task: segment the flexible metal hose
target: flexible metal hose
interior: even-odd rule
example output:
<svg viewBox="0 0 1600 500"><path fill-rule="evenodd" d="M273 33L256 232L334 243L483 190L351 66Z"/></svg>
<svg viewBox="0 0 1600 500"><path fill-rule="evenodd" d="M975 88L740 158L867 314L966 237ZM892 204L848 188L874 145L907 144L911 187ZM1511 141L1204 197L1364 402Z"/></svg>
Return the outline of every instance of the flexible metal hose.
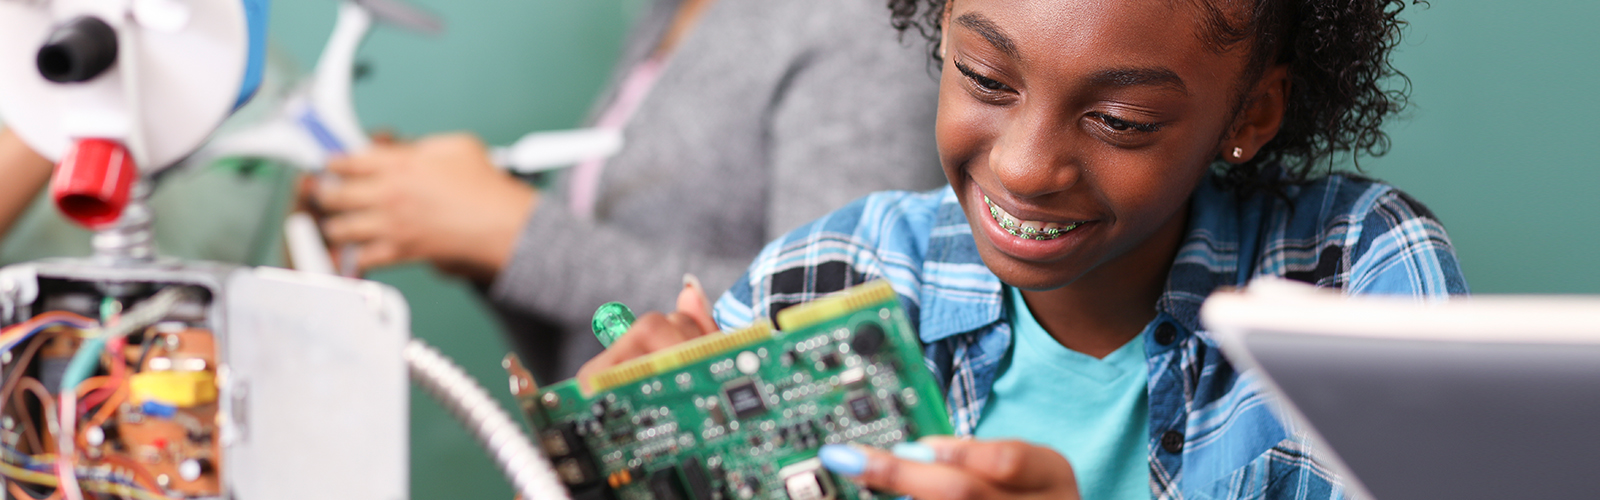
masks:
<svg viewBox="0 0 1600 500"><path fill-rule="evenodd" d="M567 500L569 495L558 479L549 461L529 440L487 391L457 365L420 339L412 339L405 348L404 355L412 379L460 421L489 454L524 500Z"/></svg>

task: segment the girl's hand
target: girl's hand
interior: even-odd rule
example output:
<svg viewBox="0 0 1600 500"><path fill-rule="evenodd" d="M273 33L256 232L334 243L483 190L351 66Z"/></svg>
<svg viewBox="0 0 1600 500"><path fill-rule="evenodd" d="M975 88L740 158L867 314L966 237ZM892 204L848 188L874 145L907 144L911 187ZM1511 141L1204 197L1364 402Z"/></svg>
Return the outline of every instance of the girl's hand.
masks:
<svg viewBox="0 0 1600 500"><path fill-rule="evenodd" d="M1066 458L1052 449L1018 441L986 441L939 436L923 438L920 442L897 444L892 452L849 445L826 445L819 454L825 466L836 473L851 477L873 490L897 493L923 500L960 500L1005 498L1080 499L1073 470Z"/></svg>
<svg viewBox="0 0 1600 500"><path fill-rule="evenodd" d="M711 304L699 282L692 274L685 274L684 284L676 303L677 311L670 313L650 312L639 317L623 336L619 338L603 352L583 365L576 375L580 384L587 386L589 377L622 363L678 344L717 331L717 326L712 317Z"/></svg>

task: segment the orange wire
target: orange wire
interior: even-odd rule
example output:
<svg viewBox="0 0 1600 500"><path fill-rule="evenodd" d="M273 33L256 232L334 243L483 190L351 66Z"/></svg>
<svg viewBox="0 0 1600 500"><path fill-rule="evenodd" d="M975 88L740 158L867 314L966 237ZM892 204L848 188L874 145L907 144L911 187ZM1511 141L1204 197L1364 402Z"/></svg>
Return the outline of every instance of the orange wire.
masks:
<svg viewBox="0 0 1600 500"><path fill-rule="evenodd" d="M31 377L22 377L19 381L19 388L32 393L39 400L44 411L44 425L40 426L37 430L45 444L40 451L51 453L57 453L54 436L48 424L52 418L56 417L56 407L54 399L39 381Z"/></svg>
<svg viewBox="0 0 1600 500"><path fill-rule="evenodd" d="M110 380L110 376L94 376L86 379L78 386L76 390L77 396L80 400L90 392L103 386Z"/></svg>
<svg viewBox="0 0 1600 500"><path fill-rule="evenodd" d="M76 314L60 311L52 311L41 314L21 323L0 330L0 343L8 342L7 336L16 336L32 330L43 324L55 321L64 321L77 324L98 325L97 321Z"/></svg>
<svg viewBox="0 0 1600 500"><path fill-rule="evenodd" d="M115 412L127 395L128 388L125 384L114 391L110 397L104 402L99 410L90 420L86 426L82 427L77 438L80 448L87 449L90 447L83 433L90 428L99 427L104 424L111 414Z"/></svg>
<svg viewBox="0 0 1600 500"><path fill-rule="evenodd" d="M26 500L38 498L22 490L17 480L14 479L7 482L7 488L11 495L19 500ZM47 500L58 497L53 492L52 495L45 497L45 500Z"/></svg>
<svg viewBox="0 0 1600 500"><path fill-rule="evenodd" d="M14 376L25 372L34 355L41 347L49 342L55 337L64 334L60 329L52 328L40 333L38 337L25 348L21 357L15 358L17 363L11 372ZM0 408L3 408L12 401L14 392L21 377L15 376L0 385ZM23 411L12 411L20 416L24 423L25 436L29 439L35 452L40 452L44 451L37 441L37 437L32 431L32 420L25 407Z"/></svg>
<svg viewBox="0 0 1600 500"><path fill-rule="evenodd" d="M109 417L121 404L126 398L129 391L128 386L125 385L120 387L109 397L107 401L90 421L90 425L97 427L103 424Z"/></svg>
<svg viewBox="0 0 1600 500"><path fill-rule="evenodd" d="M63 334L62 330L53 328L42 332L24 350L21 357L16 358L17 367L11 372L18 375L25 373L28 366L37 351L55 337ZM9 401L11 393L20 377L14 377L6 382L0 389L0 396L4 397L4 401Z"/></svg>

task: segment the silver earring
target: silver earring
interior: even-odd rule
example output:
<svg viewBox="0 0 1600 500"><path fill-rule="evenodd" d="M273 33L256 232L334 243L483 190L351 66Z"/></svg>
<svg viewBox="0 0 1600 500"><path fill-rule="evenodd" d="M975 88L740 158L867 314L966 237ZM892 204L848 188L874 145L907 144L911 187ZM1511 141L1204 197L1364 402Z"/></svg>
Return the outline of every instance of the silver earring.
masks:
<svg viewBox="0 0 1600 500"><path fill-rule="evenodd" d="M1241 147L1234 147L1231 153L1233 157L1237 159L1242 159L1243 151Z"/></svg>

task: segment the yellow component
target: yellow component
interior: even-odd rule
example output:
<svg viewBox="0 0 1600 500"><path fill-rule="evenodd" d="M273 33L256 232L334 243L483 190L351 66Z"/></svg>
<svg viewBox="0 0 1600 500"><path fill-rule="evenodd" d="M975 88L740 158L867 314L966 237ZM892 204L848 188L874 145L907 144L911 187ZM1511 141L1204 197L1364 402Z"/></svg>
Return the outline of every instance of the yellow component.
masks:
<svg viewBox="0 0 1600 500"><path fill-rule="evenodd" d="M775 334L769 321L760 320L747 328L724 334L711 334L645 357L632 360L611 368L592 377L583 389L587 396L667 371L725 352L771 338Z"/></svg>
<svg viewBox="0 0 1600 500"><path fill-rule="evenodd" d="M130 397L136 405L152 400L178 407L191 407L212 402L217 399L218 393L214 374L207 371L149 371L132 375L129 381L131 392Z"/></svg>
<svg viewBox="0 0 1600 500"><path fill-rule="evenodd" d="M887 280L875 280L811 302L791 307L778 312L777 319L779 328L784 331L791 331L836 318L840 316L881 302L897 299L897 295Z"/></svg>

